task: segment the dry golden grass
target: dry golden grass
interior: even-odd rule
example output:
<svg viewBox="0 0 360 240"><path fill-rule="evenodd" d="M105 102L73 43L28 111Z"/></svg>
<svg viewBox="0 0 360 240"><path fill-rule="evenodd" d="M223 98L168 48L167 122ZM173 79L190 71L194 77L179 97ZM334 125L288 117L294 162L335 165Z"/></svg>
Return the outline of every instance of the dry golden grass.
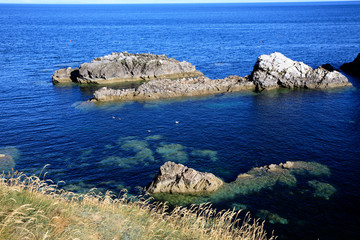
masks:
<svg viewBox="0 0 360 240"><path fill-rule="evenodd" d="M276 238L272 236L268 237L263 227L263 222L251 220L249 214L241 221L238 216L240 211L216 211L209 203L198 206L194 205L188 208L178 207L170 212L164 203L149 203L149 199L142 198L132 199L127 196L125 191L116 197L110 192L103 194L95 194L93 190L85 194L77 194L60 189L50 181L45 181L35 176L28 177L18 172L6 174L0 174L0 239L18 240L29 239L43 240L48 239L84 239L88 240L107 239L115 240L126 239L202 239L211 240L215 239L272 240Z"/></svg>

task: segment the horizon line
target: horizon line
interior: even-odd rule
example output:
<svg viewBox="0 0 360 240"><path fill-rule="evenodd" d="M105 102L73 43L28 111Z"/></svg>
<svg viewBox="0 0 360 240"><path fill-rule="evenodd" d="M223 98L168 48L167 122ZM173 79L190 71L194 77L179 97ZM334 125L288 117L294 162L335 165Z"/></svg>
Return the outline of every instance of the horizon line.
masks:
<svg viewBox="0 0 360 240"><path fill-rule="evenodd" d="M210 0L190 1L192 2L186 1L176 0L172 2L161 0L157 0L150 2L145 1L141 0L134 2L130 2L126 1L115 3L117 2L96 2L98 1L92 2L78 2L74 1L62 3L45 1L47 2L41 2L41 0L36 2L25 1L17 2L3 2L0 0L0 4L4 4L39 5L126 5L149 4L249 4L266 3L270 4L285 3L337 3L356 2L360 2L360 0L294 0L259 0L251 1L247 0L243 1L235 0L222 1L218 0L213 0L215 1Z"/></svg>

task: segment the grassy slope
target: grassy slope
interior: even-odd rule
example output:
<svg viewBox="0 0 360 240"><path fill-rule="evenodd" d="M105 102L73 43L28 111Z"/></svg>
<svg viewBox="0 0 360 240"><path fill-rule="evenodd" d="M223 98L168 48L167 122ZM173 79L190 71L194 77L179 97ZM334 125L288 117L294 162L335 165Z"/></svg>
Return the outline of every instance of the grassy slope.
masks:
<svg viewBox="0 0 360 240"><path fill-rule="evenodd" d="M159 204L155 205L141 199L130 201L125 194L120 198L114 198L111 194L99 195L91 193L80 195L62 190L34 176L28 177L16 173L12 175L0 175L0 239L20 240L25 239L114 239L234 239L255 240L275 239L267 237L262 224L256 221L251 221L248 215L242 222L237 217L238 212L230 211L217 212L208 205L194 206L190 208L175 208L170 214L165 205Z"/></svg>

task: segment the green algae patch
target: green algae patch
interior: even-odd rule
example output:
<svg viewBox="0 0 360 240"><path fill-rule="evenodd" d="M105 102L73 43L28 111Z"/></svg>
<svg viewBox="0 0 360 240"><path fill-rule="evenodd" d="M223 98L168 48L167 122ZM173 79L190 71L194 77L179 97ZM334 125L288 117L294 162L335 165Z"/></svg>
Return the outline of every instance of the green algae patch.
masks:
<svg viewBox="0 0 360 240"><path fill-rule="evenodd" d="M106 158L101 161L100 160L100 164L105 165L112 166L116 165L122 168L130 168L138 164L138 163L135 158L131 157L125 157L111 156Z"/></svg>
<svg viewBox="0 0 360 240"><path fill-rule="evenodd" d="M310 180L312 181L308 181L308 185L314 190L313 195L314 197L323 198L327 200L329 200L332 195L336 192L336 188L330 184L316 180Z"/></svg>
<svg viewBox="0 0 360 240"><path fill-rule="evenodd" d="M314 176L330 176L330 169L325 165L315 162L294 161L289 161L284 164L283 163L283 167L288 169L297 174L305 174L307 173Z"/></svg>
<svg viewBox="0 0 360 240"><path fill-rule="evenodd" d="M211 196L210 198L209 195L197 194L184 194L176 193L172 194L168 193L157 193L151 195L155 200L163 202L167 202L170 206L186 206L194 204L198 205L203 203L208 202L211 200Z"/></svg>
<svg viewBox="0 0 360 240"><path fill-rule="evenodd" d="M121 145L121 149L127 151L140 151L145 148L149 145L147 141L141 140L127 140Z"/></svg>
<svg viewBox="0 0 360 240"><path fill-rule="evenodd" d="M273 213L267 210L262 209L260 210L259 210L256 216L273 224L279 223L282 224L288 224L288 220L282 217L275 213Z"/></svg>
<svg viewBox="0 0 360 240"><path fill-rule="evenodd" d="M111 156L104 159L100 161L101 166L102 165L109 166L113 166L115 165L121 168L131 168L142 163L147 164L146 160L147 161L154 161L154 157L152 156L152 152L149 148L149 151L145 150L143 150L138 153L134 156L127 157Z"/></svg>
<svg viewBox="0 0 360 240"><path fill-rule="evenodd" d="M100 164L105 165L117 165L122 158L117 156L110 156L100 161Z"/></svg>
<svg viewBox="0 0 360 240"><path fill-rule="evenodd" d="M136 154L134 158L138 161L145 162L155 162L155 159L153 155L153 151L151 149L147 148L144 148L142 149L138 152Z"/></svg>
<svg viewBox="0 0 360 240"><path fill-rule="evenodd" d="M119 137L117 141L117 145L121 145L126 141L130 140L134 140L138 138L135 136L127 136L125 137Z"/></svg>
<svg viewBox="0 0 360 240"><path fill-rule="evenodd" d="M114 146L110 144L108 144L103 147L106 149L110 149L114 148Z"/></svg>
<svg viewBox="0 0 360 240"><path fill-rule="evenodd" d="M145 140L150 141L154 141L163 139L165 138L161 135L151 135L153 136L149 136L145 138Z"/></svg>
<svg viewBox="0 0 360 240"><path fill-rule="evenodd" d="M205 158L209 159L214 162L218 160L217 155L217 151L210 150L206 149L202 150L193 150L191 153L192 156L201 158Z"/></svg>
<svg viewBox="0 0 360 240"><path fill-rule="evenodd" d="M188 156L187 152L183 151L187 148L186 147L180 144L173 144L175 143L168 144L162 143L161 146L156 149L156 152L161 155L165 162L166 161L171 161L183 163L187 161L188 160Z"/></svg>

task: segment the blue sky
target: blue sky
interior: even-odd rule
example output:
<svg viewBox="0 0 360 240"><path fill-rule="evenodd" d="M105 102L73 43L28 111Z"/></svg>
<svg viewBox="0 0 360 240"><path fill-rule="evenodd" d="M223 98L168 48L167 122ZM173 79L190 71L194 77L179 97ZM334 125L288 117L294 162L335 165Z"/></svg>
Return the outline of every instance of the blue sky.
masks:
<svg viewBox="0 0 360 240"><path fill-rule="evenodd" d="M116 4L137 3L223 3L228 2L226 3L247 2L312 2L316 1L317 2L340 1L356 1L354 0L0 0L0 3L24 3L37 4L41 3L54 4L102 4L106 3L111 4Z"/></svg>
<svg viewBox="0 0 360 240"><path fill-rule="evenodd" d="M36 4L40 3L57 4L95 4L99 4L110 3L114 4L135 3L223 3L252 2L323 2L346 1L357 1L355 0L0 0L0 3L31 3Z"/></svg>

